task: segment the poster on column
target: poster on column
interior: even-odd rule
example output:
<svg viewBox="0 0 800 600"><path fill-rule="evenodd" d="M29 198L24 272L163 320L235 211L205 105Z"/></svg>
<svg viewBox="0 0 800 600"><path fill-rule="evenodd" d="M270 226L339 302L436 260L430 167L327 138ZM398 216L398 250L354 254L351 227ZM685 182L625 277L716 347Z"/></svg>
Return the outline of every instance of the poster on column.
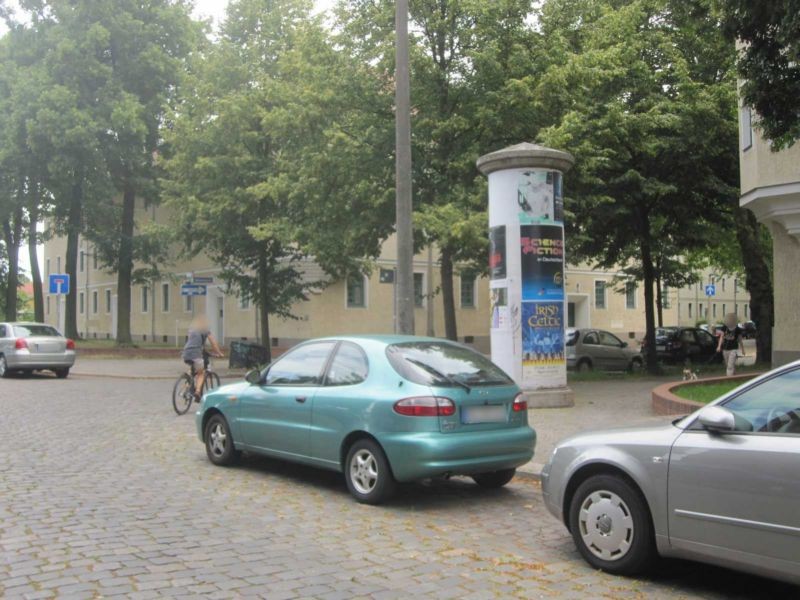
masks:
<svg viewBox="0 0 800 600"><path fill-rule="evenodd" d="M563 227L555 225L521 225L520 233L522 295L522 301L564 301L564 258Z"/></svg>
<svg viewBox="0 0 800 600"><path fill-rule="evenodd" d="M562 180L562 174L556 171L535 170L522 172L519 178L517 188L517 202L520 208L519 219L520 223L545 223L549 222L562 223L564 218L564 210Z"/></svg>
<svg viewBox="0 0 800 600"><path fill-rule="evenodd" d="M536 388L565 385L564 325L564 302L522 302L522 383Z"/></svg>

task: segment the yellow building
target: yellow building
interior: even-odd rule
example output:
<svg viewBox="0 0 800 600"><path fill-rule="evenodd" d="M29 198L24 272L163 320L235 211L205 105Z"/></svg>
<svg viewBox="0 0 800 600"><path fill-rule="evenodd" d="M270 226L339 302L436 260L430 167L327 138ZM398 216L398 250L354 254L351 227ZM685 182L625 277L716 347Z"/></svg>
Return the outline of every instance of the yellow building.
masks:
<svg viewBox="0 0 800 600"><path fill-rule="evenodd" d="M259 332L258 316L254 306L243 300L219 278L220 269L202 254L191 261L178 261L163 268L170 275L148 285L135 285L132 292L131 332L135 341L151 341L181 344L193 315L203 313L209 317L212 332L227 343L233 340L256 340ZM396 257L394 239L389 237L370 275L333 282L292 308L297 320L274 318L270 321L271 345L285 348L307 338L348 333L389 333L394 331L394 286L391 282ZM645 327L643 293L640 285L620 283L616 272L598 271L580 265L567 268L568 326L595 327L609 330L626 339L642 339ZM113 339L116 329L116 274L101 270L91 244L81 239L77 279L77 325L82 337L90 339ZM459 339L488 352L490 316L488 280L463 273L455 276L456 313ZM415 317L417 335L428 334L428 304L433 289L432 332L439 337L445 334L438 264L429 265L428 252L421 252L414 260L417 306ZM65 265L66 238L53 238L44 244L44 274L61 273ZM61 309L57 310L57 295L45 295L45 320L63 329L64 300L61 296ZM205 297L181 297L181 285L194 278L210 278ZM137 208L137 220L166 220L165 211ZM322 271L310 261L304 265L304 275L314 282L324 277ZM670 308L665 318L670 324L675 322L677 311Z"/></svg>
<svg viewBox="0 0 800 600"><path fill-rule="evenodd" d="M674 324L682 326L693 326L699 321L705 321L710 324L722 323L725 314L736 313L740 322L750 321L750 297L744 286L744 282L735 276L718 272L713 269L706 269L699 273L699 281L695 284L680 289L676 291L668 290L667 297L672 305L677 301L677 322L673 323L665 321L665 325ZM712 297L705 294L707 285L713 285L715 293Z"/></svg>
<svg viewBox="0 0 800 600"><path fill-rule="evenodd" d="M740 154L741 192L740 205L751 210L760 221L768 226L773 237L775 324L773 331L773 366L781 365L800 358L800 298L797 293L800 286L800 142L786 150L774 152L768 140L763 139L753 125L753 116L749 108L743 107L740 111Z"/></svg>

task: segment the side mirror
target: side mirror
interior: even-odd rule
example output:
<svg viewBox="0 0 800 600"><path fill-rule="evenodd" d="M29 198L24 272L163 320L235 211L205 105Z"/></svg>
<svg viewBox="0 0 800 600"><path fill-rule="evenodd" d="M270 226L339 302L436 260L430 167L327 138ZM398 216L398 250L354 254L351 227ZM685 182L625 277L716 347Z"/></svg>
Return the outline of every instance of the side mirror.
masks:
<svg viewBox="0 0 800 600"><path fill-rule="evenodd" d="M698 416L699 423L707 430L717 432L730 432L735 430L735 418L733 413L727 409L719 406L709 406L701 410Z"/></svg>
<svg viewBox="0 0 800 600"><path fill-rule="evenodd" d="M258 385L262 383L262 379L261 372L256 369L248 371L245 377L245 380L252 385Z"/></svg>
<svg viewBox="0 0 800 600"><path fill-rule="evenodd" d="M626 342L621 342L620 347L623 348L627 348L629 344Z"/></svg>

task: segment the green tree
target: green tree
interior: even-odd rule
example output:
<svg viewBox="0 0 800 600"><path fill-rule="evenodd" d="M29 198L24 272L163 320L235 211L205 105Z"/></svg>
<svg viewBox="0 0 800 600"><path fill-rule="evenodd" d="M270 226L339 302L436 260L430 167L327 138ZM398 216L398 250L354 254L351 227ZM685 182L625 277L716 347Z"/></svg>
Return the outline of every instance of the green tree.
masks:
<svg viewBox="0 0 800 600"><path fill-rule="evenodd" d="M685 253L707 245L712 225L737 190L717 173L716 166L730 160L730 105L733 82L722 73L719 81L708 81L695 71L692 55L682 42L685 13L663 0L634 0L619 8L605 3L584 3L597 18L586 22L578 11L567 36L553 44L561 51L569 46L576 27L584 27L579 52L567 51L564 64L555 64L541 82L540 102L553 113L562 112L557 124L543 134L544 141L575 153L578 165L568 178L568 206L575 216L570 228L570 247L573 254L607 268L634 263L641 266L645 300L647 364L651 371L657 370L654 341L655 321L655 289L659 243L665 239ZM556 97L555 105L548 106L549 97Z"/></svg>
<svg viewBox="0 0 800 600"><path fill-rule="evenodd" d="M732 41L738 41L741 45L738 61L738 71L743 81L741 91L744 104L753 108L758 114L757 124L772 143L775 150L791 146L800 136L800 112L797 107L800 94L800 7L796 0L772 0L755 2L747 0L715 0L723 16L724 26Z"/></svg>

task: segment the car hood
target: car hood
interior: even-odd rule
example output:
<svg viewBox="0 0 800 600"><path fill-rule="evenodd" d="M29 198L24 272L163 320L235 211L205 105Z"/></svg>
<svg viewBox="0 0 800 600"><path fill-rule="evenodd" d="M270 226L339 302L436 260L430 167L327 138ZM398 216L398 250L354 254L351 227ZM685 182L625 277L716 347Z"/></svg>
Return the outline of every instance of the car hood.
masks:
<svg viewBox="0 0 800 600"><path fill-rule="evenodd" d="M580 433L566 438L557 444L556 448L584 448L596 446L615 446L619 447L640 445L651 447L655 445L671 446L675 439L683 430L672 423L667 423L663 425L640 427L631 427L610 429Z"/></svg>
<svg viewBox="0 0 800 600"><path fill-rule="evenodd" d="M237 394L242 392L251 387L251 384L245 381L240 381L233 383L227 384L215 389L211 393L211 395L228 395Z"/></svg>

